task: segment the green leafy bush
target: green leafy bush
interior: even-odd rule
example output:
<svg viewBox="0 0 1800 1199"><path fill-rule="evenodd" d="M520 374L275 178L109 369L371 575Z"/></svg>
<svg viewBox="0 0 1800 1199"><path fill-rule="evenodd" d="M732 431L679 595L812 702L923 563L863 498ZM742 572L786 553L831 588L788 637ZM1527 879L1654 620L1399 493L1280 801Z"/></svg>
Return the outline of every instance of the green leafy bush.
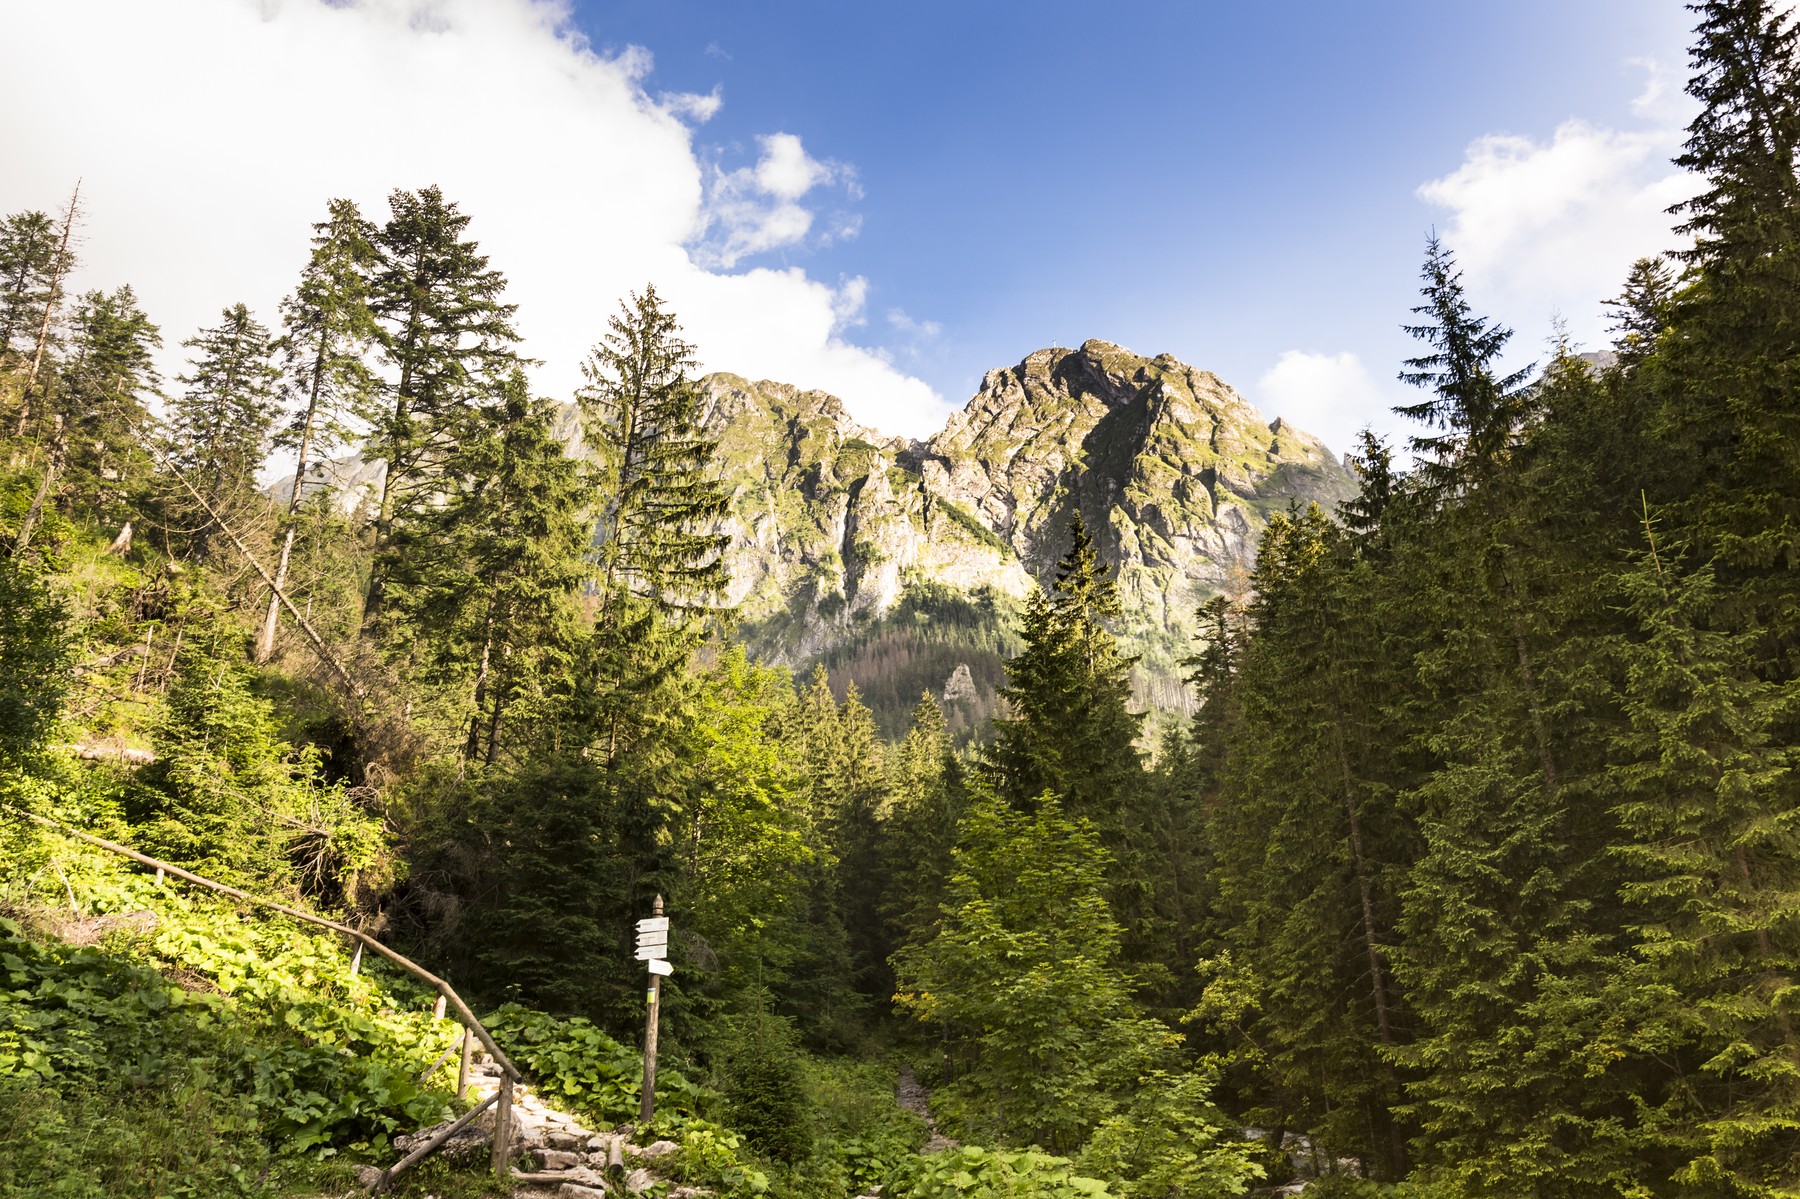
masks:
<svg viewBox="0 0 1800 1199"><path fill-rule="evenodd" d="M891 1199L1101 1199L1110 1195L1106 1182L1077 1174L1070 1160L1032 1151L997 1151L974 1146L963 1146L927 1156L915 1157L897 1172L883 1193Z"/></svg>
<svg viewBox="0 0 1800 1199"><path fill-rule="evenodd" d="M1115 1192L1126 1199L1192 1199L1240 1194L1265 1172L1255 1160L1259 1146L1227 1133L1228 1122L1210 1100L1214 1078L1209 1071L1176 1075L1158 1071L1145 1076L1128 1110L1101 1123L1079 1156L1079 1165L1084 1171L1113 1180Z"/></svg>
<svg viewBox="0 0 1800 1199"><path fill-rule="evenodd" d="M188 990L110 950L34 942L14 922L0 920L0 1080L53 1087L63 1093L102 1094L188 1076L223 1103L255 1114L251 1125L284 1152L385 1145L393 1134L435 1122L444 1115L450 1095L417 1084L419 1040L389 1020L280 984L255 986L240 978L237 995L213 989ZM229 956L215 945L215 957Z"/></svg>
<svg viewBox="0 0 1800 1199"><path fill-rule="evenodd" d="M618 1042L584 1018L560 1018L508 1003L482 1019L484 1025L546 1100L568 1107L601 1124L610 1125L635 1119L639 1111L643 1063L641 1053ZM674 1071L659 1070L656 1091L658 1124L701 1113L717 1104L718 1096Z"/></svg>
<svg viewBox="0 0 1800 1199"><path fill-rule="evenodd" d="M672 1161L670 1172L676 1180L689 1185L709 1189L729 1199L746 1199L766 1193L770 1186L769 1174L749 1160L742 1140L736 1133L703 1119L690 1117L678 1121L679 1152Z"/></svg>
<svg viewBox="0 0 1800 1199"><path fill-rule="evenodd" d="M814 1059L808 1061L808 1083L820 1153L842 1174L842 1194L859 1194L887 1181L901 1165L913 1157L928 1138L924 1120L895 1103L895 1071L881 1063Z"/></svg>

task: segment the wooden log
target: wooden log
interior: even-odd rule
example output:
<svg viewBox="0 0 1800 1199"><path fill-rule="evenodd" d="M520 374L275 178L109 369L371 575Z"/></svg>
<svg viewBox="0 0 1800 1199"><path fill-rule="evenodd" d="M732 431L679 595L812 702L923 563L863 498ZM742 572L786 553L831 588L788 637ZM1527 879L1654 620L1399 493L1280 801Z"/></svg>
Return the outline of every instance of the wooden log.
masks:
<svg viewBox="0 0 1800 1199"><path fill-rule="evenodd" d="M466 1099L474 1042L473 1034L465 1027L461 1047L461 1060L459 1069L456 1096L458 1103Z"/></svg>
<svg viewBox="0 0 1800 1199"><path fill-rule="evenodd" d="M372 1189L373 1194L383 1192L399 1174L439 1148L453 1136L471 1123L483 1112L498 1101L500 1097L498 1092L488 1098L441 1131L425 1144L416 1148L399 1162L385 1170Z"/></svg>
<svg viewBox="0 0 1800 1199"><path fill-rule="evenodd" d="M445 981L372 937L346 925L269 900L263 899L234 887L204 877L118 844L71 827L59 821L0 802L0 808L68 835L185 880L283 914L304 922L327 928L358 941L438 990L457 1011L465 1027L474 1034L508 1079L523 1078L516 1067L494 1041L467 1005Z"/></svg>

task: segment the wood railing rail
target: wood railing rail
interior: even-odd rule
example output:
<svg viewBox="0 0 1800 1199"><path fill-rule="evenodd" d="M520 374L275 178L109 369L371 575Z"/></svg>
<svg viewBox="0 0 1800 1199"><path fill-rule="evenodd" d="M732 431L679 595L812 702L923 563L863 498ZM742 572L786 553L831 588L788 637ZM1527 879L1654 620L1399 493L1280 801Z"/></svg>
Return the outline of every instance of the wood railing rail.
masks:
<svg viewBox="0 0 1800 1199"><path fill-rule="evenodd" d="M513 1086L523 1076L448 982L358 929L267 899L192 872L50 818L0 802L1 809L157 870L160 879L164 873L243 901L343 935L381 955L434 988L455 1011L465 1030L463 1060L459 1081L459 1098L466 1082L469 1053L468 1037L472 1035L502 1070L498 1091L383 1173L371 1189L376 1193L383 1192L400 1173L435 1151L489 1107L497 1104L493 1142L493 1169L502 1182L509 1179ZM442 1058L430 1073L443 1064Z"/></svg>

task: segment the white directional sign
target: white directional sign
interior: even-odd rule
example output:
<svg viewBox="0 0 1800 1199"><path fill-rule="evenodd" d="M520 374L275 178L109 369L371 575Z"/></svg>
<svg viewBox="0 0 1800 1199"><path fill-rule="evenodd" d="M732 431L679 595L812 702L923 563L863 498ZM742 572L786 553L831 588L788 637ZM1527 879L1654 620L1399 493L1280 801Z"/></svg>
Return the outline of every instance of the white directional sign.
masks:
<svg viewBox="0 0 1800 1199"><path fill-rule="evenodd" d="M654 917L641 920L637 923L636 958L640 960L653 961L666 958L668 945L669 927L669 917Z"/></svg>
<svg viewBox="0 0 1800 1199"><path fill-rule="evenodd" d="M673 972L672 964L668 961L656 958L647 959L647 966L650 973L654 975L670 976Z"/></svg>

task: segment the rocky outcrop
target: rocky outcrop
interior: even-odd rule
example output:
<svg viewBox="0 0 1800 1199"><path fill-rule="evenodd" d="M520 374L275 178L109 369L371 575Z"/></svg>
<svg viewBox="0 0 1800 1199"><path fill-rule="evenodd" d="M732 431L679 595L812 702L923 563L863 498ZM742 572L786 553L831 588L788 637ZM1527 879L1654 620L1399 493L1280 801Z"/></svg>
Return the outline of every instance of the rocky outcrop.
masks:
<svg viewBox="0 0 1800 1199"><path fill-rule="evenodd" d="M1179 662L1189 649L1198 604L1248 574L1267 517L1295 502L1333 508L1356 490L1353 477L1318 439L1262 414L1220 378L1164 355L1150 359L1097 339L1077 349L1040 349L1013 367L989 372L976 395L938 434L923 443L884 438L854 423L834 396L721 374L705 379L733 490L731 568L748 638L766 656L799 664L843 643L887 614L908 584L931 583L966 592L985 587L1014 598L1053 579L1073 513L1081 512L1107 562L1117 570L1128 615L1121 633L1141 659L1134 681L1140 703L1162 710L1185 710Z"/></svg>

